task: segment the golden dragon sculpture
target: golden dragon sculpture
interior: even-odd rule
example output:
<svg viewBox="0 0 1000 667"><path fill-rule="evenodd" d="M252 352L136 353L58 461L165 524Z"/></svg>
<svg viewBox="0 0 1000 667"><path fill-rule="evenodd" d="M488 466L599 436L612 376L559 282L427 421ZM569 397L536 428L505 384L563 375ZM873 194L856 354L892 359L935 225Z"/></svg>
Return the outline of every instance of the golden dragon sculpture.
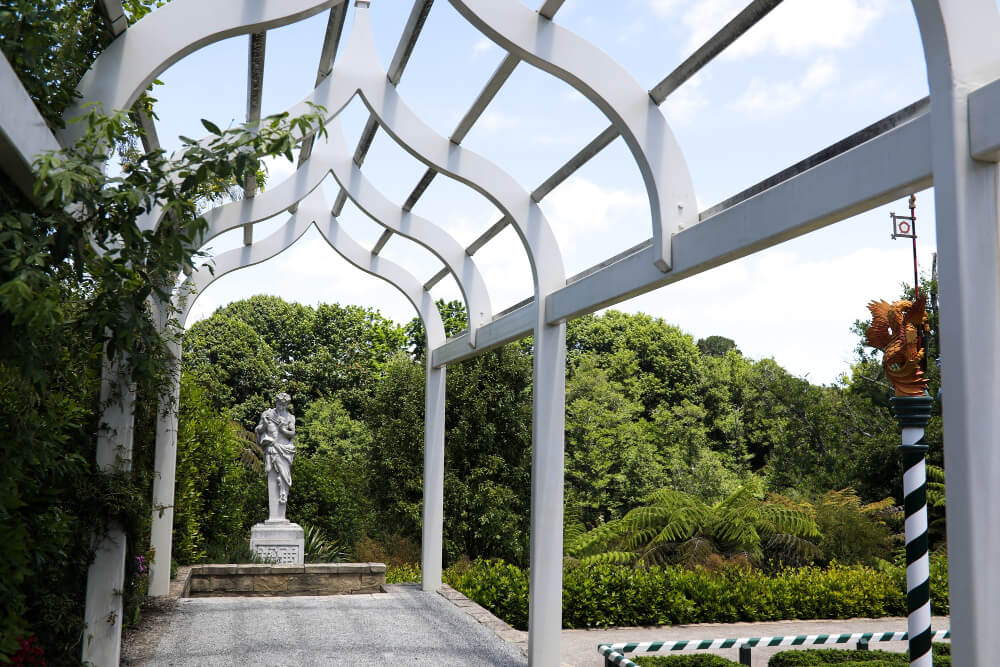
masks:
<svg viewBox="0 0 1000 667"><path fill-rule="evenodd" d="M882 300L869 302L868 307L872 315L872 321L866 332L868 344L883 351L883 365L886 375L893 387L897 396L913 396L924 395L929 380L924 377L921 367L925 352L920 343L920 332L926 328L927 313L925 297L921 296L914 301L900 300L890 304Z"/></svg>

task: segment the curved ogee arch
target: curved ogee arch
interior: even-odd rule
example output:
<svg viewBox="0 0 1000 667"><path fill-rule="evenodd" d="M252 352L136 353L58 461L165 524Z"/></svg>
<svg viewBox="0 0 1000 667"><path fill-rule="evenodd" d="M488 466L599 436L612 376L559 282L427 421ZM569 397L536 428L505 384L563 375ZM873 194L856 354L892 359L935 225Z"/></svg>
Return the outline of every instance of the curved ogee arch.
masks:
<svg viewBox="0 0 1000 667"><path fill-rule="evenodd" d="M424 123L401 99L382 68L375 46L367 7L358 5L356 11L352 33L338 63L327 78L308 95L287 112L291 117L313 112L316 104L325 108L328 119L336 117L357 93L376 117L383 128L408 152L429 167L471 187L485 196L511 219L525 247L533 274L536 296L544 295L565 285L565 270L557 242L540 208L527 191L502 169L476 153L452 143ZM264 204L259 196L241 204L241 212L229 208L220 220L209 219L213 229L232 224L240 216L247 221L260 220L290 208L316 184L315 178L323 171L323 165L316 165L300 178L290 179L279 186L282 194L275 193ZM141 226L146 229L156 224L159 215L155 212L144 217Z"/></svg>
<svg viewBox="0 0 1000 667"><path fill-rule="evenodd" d="M181 314L179 318L184 328L193 305L206 288L223 276L274 257L289 248L313 225L335 251L356 267L391 284L407 297L426 326L428 345L438 346L444 342L445 336L440 314L431 295L413 275L396 263L367 251L347 233L332 214L321 192L316 191L301 201L296 211L282 227L267 237L252 244L222 253L214 259L213 268L202 266L190 276L189 296L184 303L176 303Z"/></svg>
<svg viewBox="0 0 1000 667"><path fill-rule="evenodd" d="M562 256L555 238L540 208L527 191L502 169L478 154L453 143L429 127L406 105L382 69L372 35L368 7L358 5L350 38L334 70L313 92L288 111L293 117L311 111L316 104L325 107L329 117L336 116L357 93L386 132L414 157L429 167L471 187L485 196L510 218L526 249L537 296L543 296L565 285L565 274Z"/></svg>
<svg viewBox="0 0 1000 667"><path fill-rule="evenodd" d="M205 212L208 228L201 240L202 244L231 229L270 218L294 206L313 193L327 175L331 173L352 200L375 221L426 248L441 260L454 276L465 300L468 312L469 344L475 346L475 334L481 324L492 319L492 309L486 283L474 260L454 238L437 225L394 204L373 186L354 163L337 119L328 125L328 142L317 143L311 156L292 176L254 198L228 203Z"/></svg>
<svg viewBox="0 0 1000 667"><path fill-rule="evenodd" d="M479 327L492 319L492 309L486 283L475 261L449 233L423 217L404 210L384 196L366 177L354 161L345 140L338 121L334 120L331 124L327 142L318 149L335 179L352 201L368 215L385 227L426 247L442 261L454 277L466 301L468 309L469 344L475 347L475 335Z"/></svg>
<svg viewBox="0 0 1000 667"><path fill-rule="evenodd" d="M682 152L664 115L645 89L625 69L594 45L515 0L450 0L451 4L476 28L507 51L566 82L598 106L624 139L638 166L644 180L651 211L654 248L657 252L656 265L667 272L671 265L671 234L698 222L697 202L690 174Z"/></svg>
<svg viewBox="0 0 1000 667"><path fill-rule="evenodd" d="M423 589L436 592L441 586L443 519L445 391L446 369L432 366L430 350L445 343L445 332L440 313L432 296L413 275L400 266L363 248L339 225L321 191L315 191L299 203L296 211L281 229L249 246L228 251L215 258L214 271L203 265L176 292L174 304L181 314L182 329L198 296L217 279L229 273L270 259L293 245L311 226L315 226L330 246L354 266L394 286L411 302L424 326L426 337L424 467L422 550ZM161 547L161 553L170 553L174 477L176 454L165 457L158 479L162 481L154 486L154 506L164 507L164 511L153 511L152 527L153 547ZM158 417L157 446L176 450L177 412L167 409ZM172 405L176 406L179 396L179 373L173 376ZM175 359L180 359L180 347L175 340L170 348Z"/></svg>
<svg viewBox="0 0 1000 667"><path fill-rule="evenodd" d="M207 45L229 37L257 32L290 24L314 15L347 0L283 0L276 2L239 3L196 0L174 0L147 15L123 32L99 55L78 86L82 98L62 115L68 121L83 114L87 104L98 104L106 113L130 109L141 93L158 75L185 56ZM78 124L68 124L59 136L63 143L72 142L82 134L83 128Z"/></svg>

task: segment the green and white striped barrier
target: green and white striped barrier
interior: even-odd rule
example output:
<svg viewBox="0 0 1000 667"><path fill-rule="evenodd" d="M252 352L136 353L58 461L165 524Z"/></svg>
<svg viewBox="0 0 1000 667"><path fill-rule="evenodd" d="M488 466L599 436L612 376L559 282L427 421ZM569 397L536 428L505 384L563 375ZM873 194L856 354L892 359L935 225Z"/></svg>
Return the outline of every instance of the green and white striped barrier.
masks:
<svg viewBox="0 0 1000 667"><path fill-rule="evenodd" d="M869 642L907 641L909 637L908 632L867 632L862 633L800 635L788 636L728 638L615 643L598 645L598 650L605 658L608 664L619 665L625 667L635 667L635 663L624 656L628 653L648 653L715 649L787 646L830 645ZM928 640L950 639L950 629L931 633Z"/></svg>

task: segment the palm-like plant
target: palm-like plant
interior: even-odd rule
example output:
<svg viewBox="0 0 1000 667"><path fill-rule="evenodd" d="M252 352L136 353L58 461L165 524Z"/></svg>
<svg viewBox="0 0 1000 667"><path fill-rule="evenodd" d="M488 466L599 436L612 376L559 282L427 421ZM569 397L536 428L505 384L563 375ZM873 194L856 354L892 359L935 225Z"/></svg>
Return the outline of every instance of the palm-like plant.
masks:
<svg viewBox="0 0 1000 667"><path fill-rule="evenodd" d="M713 553L729 557L741 554L759 564L769 555L781 559L809 559L821 556L819 548L804 538L820 536L816 524L807 508L795 505L780 496L765 497L759 485L748 484L720 502L710 505L691 495L668 488L658 490L646 497L644 505L633 509L620 519L609 522L584 534L568 545L567 553L585 564L599 562L659 564L676 563L691 565L702 563Z"/></svg>

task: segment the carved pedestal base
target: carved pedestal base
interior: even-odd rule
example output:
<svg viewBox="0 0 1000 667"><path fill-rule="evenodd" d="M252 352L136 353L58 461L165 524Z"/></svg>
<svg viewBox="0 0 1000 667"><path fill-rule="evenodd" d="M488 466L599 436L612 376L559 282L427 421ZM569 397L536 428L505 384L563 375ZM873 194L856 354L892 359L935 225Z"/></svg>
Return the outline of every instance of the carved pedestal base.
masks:
<svg viewBox="0 0 1000 667"><path fill-rule="evenodd" d="M270 521L252 526L250 545L251 549L267 561L278 564L296 564L300 565L304 563L304 532L302 527L297 524L287 521Z"/></svg>

